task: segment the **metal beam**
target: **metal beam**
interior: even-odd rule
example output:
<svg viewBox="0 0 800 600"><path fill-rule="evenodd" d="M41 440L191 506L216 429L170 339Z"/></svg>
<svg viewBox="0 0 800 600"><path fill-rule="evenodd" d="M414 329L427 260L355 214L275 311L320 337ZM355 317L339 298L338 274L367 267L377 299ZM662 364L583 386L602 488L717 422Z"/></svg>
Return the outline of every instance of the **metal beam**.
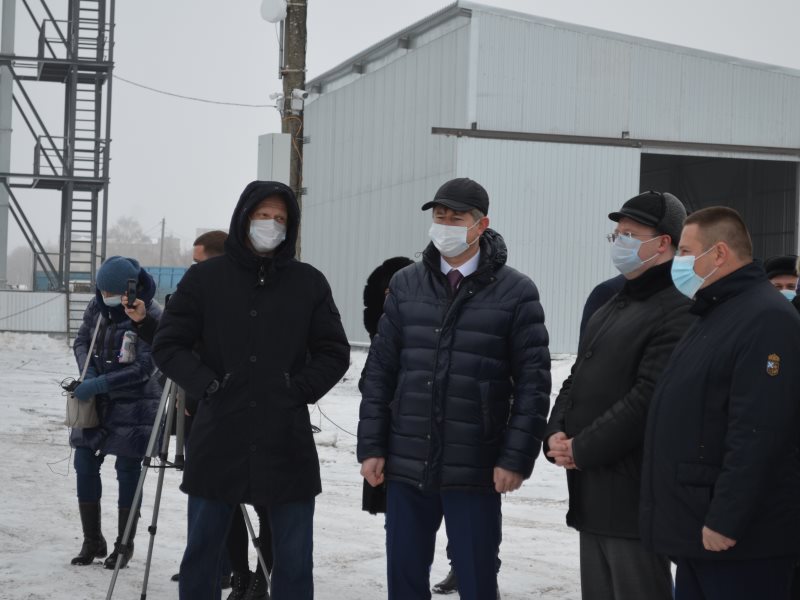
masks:
<svg viewBox="0 0 800 600"><path fill-rule="evenodd" d="M90 70L95 71L104 71L109 69L111 63L107 61L87 61L82 59L72 58L59 58L18 55L6 52L0 52L0 64L7 64L28 62L31 63L55 65L74 66L80 66L82 71ZM3 0L6 2L11 0Z"/></svg>
<svg viewBox="0 0 800 600"><path fill-rule="evenodd" d="M12 122L13 90L14 78L10 65L0 65L0 171L8 171L10 167ZM0 189L0 289L5 289L7 285L8 229L8 217L10 208L8 187L3 185ZM13 56L15 31L16 0L3 0L2 7L2 21L0 25L0 54Z"/></svg>
<svg viewBox="0 0 800 600"><path fill-rule="evenodd" d="M525 132L455 128L433 127L431 131L433 135L440 135L486 139L590 145L638 148L655 148L704 151L792 156L800 158L800 148L790 147L775 147L675 141L627 138L617 138Z"/></svg>

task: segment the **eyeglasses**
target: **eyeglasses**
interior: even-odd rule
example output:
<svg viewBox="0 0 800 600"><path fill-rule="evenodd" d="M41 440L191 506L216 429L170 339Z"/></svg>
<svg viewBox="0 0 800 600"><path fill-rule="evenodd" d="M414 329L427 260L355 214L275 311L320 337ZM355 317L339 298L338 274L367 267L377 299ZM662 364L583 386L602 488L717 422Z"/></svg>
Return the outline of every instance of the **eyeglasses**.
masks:
<svg viewBox="0 0 800 600"><path fill-rule="evenodd" d="M633 234L629 232L613 232L606 235L606 238L609 243L614 243L618 239L622 237L629 238L638 238L651 237L652 240L652 234Z"/></svg>

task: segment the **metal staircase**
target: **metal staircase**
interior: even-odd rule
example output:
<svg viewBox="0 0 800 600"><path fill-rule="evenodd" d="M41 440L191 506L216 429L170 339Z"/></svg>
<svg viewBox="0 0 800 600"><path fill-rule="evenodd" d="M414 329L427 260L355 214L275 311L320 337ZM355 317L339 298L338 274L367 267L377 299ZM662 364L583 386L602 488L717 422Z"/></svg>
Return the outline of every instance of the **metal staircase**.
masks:
<svg viewBox="0 0 800 600"><path fill-rule="evenodd" d="M26 236L40 267L46 274L51 288L67 293L67 335L72 338L80 325L83 312L88 301L93 295L96 269L105 257L105 239L109 156L111 95L113 63L114 0L67 0L67 20L56 20L45 0L39 0L41 7L38 16L29 1L23 2L39 33L37 56L0 55L0 63L9 65L14 75L15 90L14 101L35 141L32 173L0 173L0 181L9 189L19 187L61 193L60 235L57 266L51 261L29 224L16 197L11 193L12 212L20 227L27 223L29 232ZM65 101L62 136L52 136L25 88L28 81L63 85Z"/></svg>

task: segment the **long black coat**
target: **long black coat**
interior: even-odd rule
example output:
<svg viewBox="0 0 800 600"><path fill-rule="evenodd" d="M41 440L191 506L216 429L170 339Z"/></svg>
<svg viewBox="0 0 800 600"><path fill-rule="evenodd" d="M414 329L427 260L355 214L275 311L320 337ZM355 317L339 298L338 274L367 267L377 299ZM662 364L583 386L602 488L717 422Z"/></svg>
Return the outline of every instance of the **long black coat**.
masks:
<svg viewBox="0 0 800 600"><path fill-rule="evenodd" d="M639 538L638 514L642 449L648 408L657 382L674 348L695 318L689 312L692 302L675 289L670 274L672 261L651 268L637 278L626 282L622 290L594 314L587 324L571 374L563 384L549 420L545 441L554 433L563 432L573 439L573 453L578 470L566 470L570 496L567 524L583 532L614 537Z"/></svg>
<svg viewBox="0 0 800 600"><path fill-rule="evenodd" d="M358 432L358 460L385 456L387 478L408 483L424 490L457 489L493 491L493 470L495 465L530 477L538 453L549 407L550 383L548 337L537 289L529 278L506 265L506 248L501 236L489 229L481 237L479 270L463 280L454 298L440 267L440 256L431 243L423 254L423 261L400 270L392 280L377 335L373 340L366 366Z"/></svg>
<svg viewBox="0 0 800 600"><path fill-rule="evenodd" d="M641 531L644 543L655 550L670 556L724 560L766 558L798 554L800 531L800 409L800 318L790 303L772 287L760 266L750 264L699 291L692 311L701 316L677 346L655 392L648 420L642 478ZM708 552L701 546L703 525L737 541L735 547L723 552Z"/></svg>
<svg viewBox="0 0 800 600"><path fill-rule="evenodd" d="M73 428L70 433L70 444L74 447L85 447L109 455L140 458L144 456L156 416L162 388L153 374L154 369L149 342L138 336L135 345L136 358L132 363L119 363L119 355L125 332L135 332L135 328L121 306L109 308L104 304L100 291L96 289L96 297L89 302L83 316L83 322L75 338L73 346L78 369L83 370L96 324L101 319L101 324L92 354L90 365L96 374L105 376L109 387L108 393L96 395L96 407L100 423L94 428ZM145 303L148 316L157 320L161 314L161 306L153 300L156 288L153 278L142 268L138 277L138 296Z"/></svg>
<svg viewBox="0 0 800 600"><path fill-rule="evenodd" d="M182 488L188 494L225 501L271 505L310 499L321 491L319 465L307 407L325 395L345 373L349 363L349 346L326 279L318 270L294 259L300 212L292 190L280 183L253 182L244 190L232 218L225 256L212 258L190 268L169 301L154 340L154 359L165 374L192 395L202 397L214 378L222 384L218 392L202 400L193 423ZM246 246L249 213L263 198L276 194L285 199L289 214L287 237L271 259L258 256Z"/></svg>

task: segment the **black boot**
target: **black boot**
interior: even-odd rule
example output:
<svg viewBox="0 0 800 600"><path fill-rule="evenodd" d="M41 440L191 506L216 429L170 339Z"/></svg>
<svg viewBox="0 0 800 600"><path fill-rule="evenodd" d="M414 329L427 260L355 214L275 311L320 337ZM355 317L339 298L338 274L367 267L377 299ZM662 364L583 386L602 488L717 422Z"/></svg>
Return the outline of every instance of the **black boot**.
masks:
<svg viewBox="0 0 800 600"><path fill-rule="evenodd" d="M432 592L438 594L449 594L458 591L458 582L455 570L451 567L450 571L443 580L433 586Z"/></svg>
<svg viewBox="0 0 800 600"><path fill-rule="evenodd" d="M244 597L244 600L269 600L270 596L267 587L267 581L260 567L259 566L250 581L249 587Z"/></svg>
<svg viewBox="0 0 800 600"><path fill-rule="evenodd" d="M84 538L81 550L79 554L71 560L71 565L87 565L92 564L95 558L102 558L106 556L107 552L107 544L101 532L101 517L100 504L99 503L79 503L79 509Z"/></svg>
<svg viewBox="0 0 800 600"><path fill-rule="evenodd" d="M226 600L244 600L249 588L252 573L248 571L246 572L234 572L231 577L231 592Z"/></svg>
<svg viewBox="0 0 800 600"><path fill-rule="evenodd" d="M123 548L122 540L127 522L129 516L131 512L131 508L120 508L118 514L118 535L115 542L113 552L108 556L104 562L105 569L114 569L118 558L121 561L120 568L124 568L128 563L133 554L134 546L133 542L136 531L139 515L138 510L133 520L132 526L127 544Z"/></svg>

